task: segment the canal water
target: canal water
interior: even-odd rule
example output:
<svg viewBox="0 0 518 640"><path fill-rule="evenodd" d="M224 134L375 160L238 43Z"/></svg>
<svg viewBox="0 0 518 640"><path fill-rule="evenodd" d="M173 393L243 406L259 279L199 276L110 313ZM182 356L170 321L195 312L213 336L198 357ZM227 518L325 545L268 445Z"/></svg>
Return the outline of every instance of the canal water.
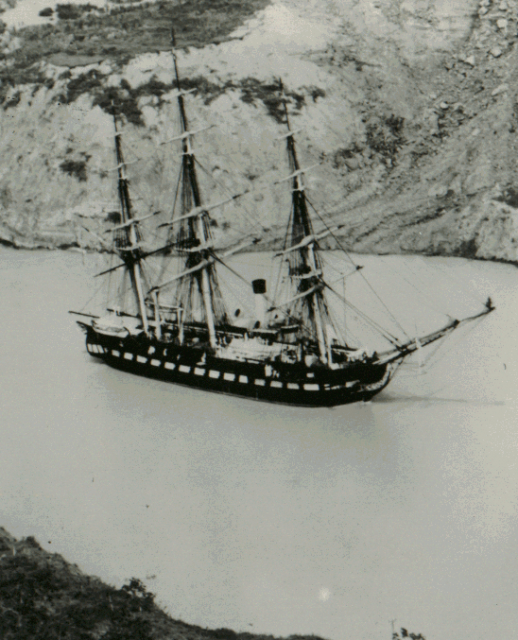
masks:
<svg viewBox="0 0 518 640"><path fill-rule="evenodd" d="M395 302L395 318L410 336L436 324L436 307L450 308L453 316L477 312L490 294L498 310L482 321L458 331L438 351L422 353L402 369L388 388L371 403L312 410L268 405L169 385L113 370L86 355L84 339L68 310L82 308L92 293L98 256L59 252L27 252L1 248L0 361L0 501L1 525L17 537L34 535L45 549L60 553L83 570L120 587L131 576L140 577L171 616L201 626L282 635L315 633L331 640L390 640L391 621L432 640L513 637L518 626L518 418L518 270L513 266L452 259L405 257L356 257L369 281L380 281L383 302ZM258 253L250 274L241 255L232 265L243 274L267 278L272 256ZM358 305L381 304L356 290L358 274L346 280L346 295ZM426 294L420 307L417 287Z"/></svg>

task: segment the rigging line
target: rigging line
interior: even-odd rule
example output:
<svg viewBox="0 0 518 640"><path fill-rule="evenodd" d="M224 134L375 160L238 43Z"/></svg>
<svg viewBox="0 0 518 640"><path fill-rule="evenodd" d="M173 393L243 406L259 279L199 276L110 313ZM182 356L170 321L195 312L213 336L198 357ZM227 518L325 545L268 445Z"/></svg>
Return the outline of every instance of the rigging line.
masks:
<svg viewBox="0 0 518 640"><path fill-rule="evenodd" d="M221 149L218 149L218 154L224 158L228 163L233 165L233 171L238 174L242 177L249 182L254 182L266 176L272 172L271 170L265 171L267 172L257 174L253 173L253 180L246 174L241 171L240 170L237 165L233 160L231 156L221 151Z"/></svg>
<svg viewBox="0 0 518 640"><path fill-rule="evenodd" d="M328 313L331 325L343 344L347 344L346 337L345 339L345 334L342 330L342 325L338 322L336 318L336 314L334 310L328 309Z"/></svg>
<svg viewBox="0 0 518 640"><path fill-rule="evenodd" d="M142 259L141 262L141 268L144 278L149 278L149 276L156 280L157 273L158 269L151 262L147 261L144 260L146 259Z"/></svg>
<svg viewBox="0 0 518 640"><path fill-rule="evenodd" d="M214 252L210 252L211 256L219 263L221 264L234 274L237 277L249 286L251 286L250 282L249 282L240 274L227 264L218 256Z"/></svg>
<svg viewBox="0 0 518 640"><path fill-rule="evenodd" d="M123 305L123 298L130 292L132 292L132 285L130 281L124 290L124 282L129 276L129 271L127 270L123 272L122 277L119 282L114 284L113 274L110 274L108 281L108 285L106 294L106 304L109 304L111 298L115 297L119 298L121 308ZM102 287L103 281L100 288ZM112 291L115 289L115 292Z"/></svg>
<svg viewBox="0 0 518 640"><path fill-rule="evenodd" d="M213 254L216 260L229 270L236 276L244 282L249 286L251 286L247 280L218 257ZM281 313L288 319L295 321L298 325L298 320L287 311L283 311L282 309L276 309ZM316 339L315 333L304 326L299 325L301 329L307 333L311 338ZM271 301L267 298L268 301L271 305Z"/></svg>
<svg viewBox="0 0 518 640"><path fill-rule="evenodd" d="M354 270L348 273L343 273L343 271L332 265L332 263L323 256L321 256L322 260L324 264L324 271L327 273L329 269L341 276L332 282L337 282L348 279L350 277L365 268L361 265L357 265Z"/></svg>
<svg viewBox="0 0 518 640"><path fill-rule="evenodd" d="M336 273L344 277L344 278L348 276L350 274L343 274L342 270L332 264L332 261L328 259L324 256L321 256L322 261L324 264L325 270L327 273L328 269L330 269ZM350 273L354 273L354 270L353 272Z"/></svg>
<svg viewBox="0 0 518 640"><path fill-rule="evenodd" d="M431 297L427 295L416 286L412 281L405 277L405 276L399 268L392 265L392 268L398 272L398 276L410 285L416 292L422 296L423 300L423 305L427 307L436 313L440 313L445 315L451 319L451 315L441 311L438 311L437 307L433 305L433 301ZM412 269L412 273L416 278L418 277ZM427 299L430 304L426 303Z"/></svg>
<svg viewBox="0 0 518 640"><path fill-rule="evenodd" d="M131 181L131 188L132 192L137 194L137 199L142 199L140 200L146 201L148 193L143 194L138 184L134 184L131 178L131 174L127 178L130 183ZM124 162L124 166L128 166L137 163L143 159L137 156L137 160L127 161ZM162 163L163 161L157 154L155 157L155 161ZM110 169L109 171L115 171L120 167L115 167L114 169ZM144 159L149 159L155 156L148 156ZM128 146L126 142L125 147L125 151ZM137 155L135 151L132 150L135 155ZM154 173L158 173L155 170Z"/></svg>
<svg viewBox="0 0 518 640"><path fill-rule="evenodd" d="M252 215L248 211L245 205L241 204L240 210L246 212L244 216L251 225L254 231L258 226L264 234L268 231L260 221L254 221ZM218 187L222 189L228 193L230 193L230 189L227 188L214 178L206 168L201 164L199 160L195 157L195 162L202 170Z"/></svg>
<svg viewBox="0 0 518 640"><path fill-rule="evenodd" d="M398 265L392 265L392 269L398 272L399 276L403 279L422 296L423 300L427 300L433 305L434 301L430 295L425 293L416 286L416 285L406 278L401 269ZM414 269L407 265L407 269L411 272L415 279L420 281L421 285L426 288L426 283ZM437 313L441 313L449 317L452 317L447 313L439 310L440 304L438 304L438 300L435 300L435 306L426 305L427 306Z"/></svg>
<svg viewBox="0 0 518 640"><path fill-rule="evenodd" d="M322 263L323 269L327 274L330 271L332 271L341 277L337 280L341 280L347 277L348 277L349 274L344 274L341 270L336 267L329 261L323 256L321 254L320 258ZM354 270L353 272L350 273L354 273Z"/></svg>
<svg viewBox="0 0 518 640"><path fill-rule="evenodd" d="M176 206L178 202L179 196L181 189L181 183L183 176L183 166L182 168L178 173L178 177L177 184L175 190L175 195L172 208L171 215L171 220L173 219L175 210L176 210Z"/></svg>
<svg viewBox="0 0 518 640"><path fill-rule="evenodd" d="M445 344L448 339L451 341L449 343L450 349L448 353L450 353L452 349L456 348L461 341L478 326L483 319L482 317L476 320L469 329L465 333L463 337L462 334L457 334L457 340L452 344L451 336L453 335L453 332L448 333L440 342L430 355L427 357L423 363L423 369L425 366L428 371L434 366L435 366L447 356L447 353L443 351L439 358L438 356L434 361L433 358ZM446 387L444 386L430 395L433 395Z"/></svg>
<svg viewBox="0 0 518 640"><path fill-rule="evenodd" d="M425 367L429 369L431 365L440 361L444 357L444 355L440 358L437 359L435 363L433 361L433 359L439 351L443 348L447 341L452 339L453 332L449 332L442 340L438 341L437 345L433 348L430 354L424 359L423 363L423 368Z"/></svg>
<svg viewBox="0 0 518 640"><path fill-rule="evenodd" d="M246 214L245 216L254 229L259 227L263 233L268 233L269 229L264 226L261 222L257 220L255 222L251 213L247 211L246 205L242 205L241 208ZM228 193L230 193L230 189L221 184L217 179L213 177L207 169L202 165L197 157L193 156L196 163L216 185Z"/></svg>
<svg viewBox="0 0 518 640"><path fill-rule="evenodd" d="M438 260L434 266L436 267L443 273L446 278L455 280L459 286L463 291L465 290L468 295L475 301L480 304L481 300L472 293L467 290L465 285L453 274L449 272L447 272L445 267L443 267Z"/></svg>
<svg viewBox="0 0 518 640"><path fill-rule="evenodd" d="M227 264L215 254L212 254L215 258L217 262L218 262L228 269L232 273L250 287L251 287L251 283L248 281L240 274ZM294 319L288 312L281 311L287 318L291 318ZM311 332L310 335L312 335Z"/></svg>
<svg viewBox="0 0 518 640"><path fill-rule="evenodd" d="M386 340L399 349L401 343L395 337L391 337L386 331L369 318L359 310L356 306L349 302L345 300L345 305L351 309L357 314L356 320L362 319L365 324L370 325L372 330L373 330L382 336ZM364 337L360 342L365 342Z"/></svg>
<svg viewBox="0 0 518 640"><path fill-rule="evenodd" d="M156 161L160 159L153 155L145 156L139 156L126 141L124 146L124 150L130 149L136 157L136 159L126 161L122 164L118 166L108 169L93 169L92 172L97 173L110 172L114 172L119 170L122 166L126 167L155 157Z"/></svg>
<svg viewBox="0 0 518 640"><path fill-rule="evenodd" d="M178 178L175 190L175 194L172 208L170 220L173 220L181 189L181 184L183 176L183 166L178 173ZM162 262L162 268L161 268L157 282L161 281L168 267L168 261L164 259ZM157 231L157 237L159 236L158 229Z"/></svg>
<svg viewBox="0 0 518 640"><path fill-rule="evenodd" d="M241 289L241 293L238 288L231 284L226 277L224 287L226 290L225 294L225 298L228 300L229 297L234 299L235 302L242 308L244 307L247 314L252 317L255 311L254 306L252 302L245 299Z"/></svg>
<svg viewBox="0 0 518 640"><path fill-rule="evenodd" d="M399 339L391 334L377 323L370 318L354 305L339 294L328 284L324 282L324 285L341 300L348 306L352 309L375 329L386 339L392 344L397 347L399 347L400 343Z"/></svg>
<svg viewBox="0 0 518 640"><path fill-rule="evenodd" d="M446 356L445 352L438 358L434 361L433 359L436 355L446 344L446 343L450 344L449 340L451 341L454 332L449 332L442 338L432 350L430 354L422 361L421 365L417 364L417 367L423 370L423 373L427 373L430 369L442 360ZM416 367L416 363L408 362L402 362L402 369L410 367ZM410 371L408 375L414 376L416 374Z"/></svg>
<svg viewBox="0 0 518 640"><path fill-rule="evenodd" d="M360 269L359 271L361 277L388 313L402 333L408 338L410 337L394 315L369 282ZM352 259L332 230L325 221L311 202L306 196L307 201L326 228L344 253L355 267L359 266Z"/></svg>
<svg viewBox="0 0 518 640"><path fill-rule="evenodd" d="M360 345L365 344L365 338L360 339L351 328L351 322L346 326L335 320L339 328L339 333L343 340L343 344L347 346L354 344ZM337 315L333 310L333 316Z"/></svg>
<svg viewBox="0 0 518 640"><path fill-rule="evenodd" d="M132 178L128 176L127 181L131 188L132 202L136 208L141 209L142 207L142 203L146 206L153 209L157 209L159 205L160 200L158 200L157 206L149 207L149 191L143 191L139 184L134 182ZM156 201L152 196L152 200L153 206Z"/></svg>
<svg viewBox="0 0 518 640"><path fill-rule="evenodd" d="M312 203L306 195L306 200L315 212L318 217L335 240L342 251L347 257L353 266L358 267L358 266L343 246L340 241ZM363 273L360 274L362 278L385 309L401 331L408 337L408 335L390 310L369 282Z"/></svg>
<svg viewBox="0 0 518 640"><path fill-rule="evenodd" d="M438 393L451 385L447 384L441 387L435 391L429 394L428 397L433 397ZM471 331L479 325L481 320L483 319L483 317L477 320L479 320L480 321L474 323L467 333L471 333ZM441 360L437 360L435 364ZM445 356L446 355L441 356L444 358ZM457 341L460 342L460 339ZM465 335L464 338L466 337Z"/></svg>
<svg viewBox="0 0 518 640"><path fill-rule="evenodd" d="M423 275L417 270L408 265L405 266L421 284L424 289L430 288ZM442 304L438 299L435 301L436 305L435 311L441 313L449 317L452 317L447 313L439 310ZM407 280L420 294L424 298L428 297L414 285L413 285ZM420 264L430 271L430 267L421 259ZM468 295L480 305L480 300L471 294ZM465 290L465 286L459 281L457 281L462 290ZM399 266L393 267L401 274L402 270ZM433 300L430 296L430 300L433 304ZM443 272L445 277L447 274ZM445 282L444 285L449 284ZM405 278L402 274L401 277ZM437 268L439 265L435 265ZM429 274L433 276L433 273Z"/></svg>
<svg viewBox="0 0 518 640"><path fill-rule="evenodd" d="M479 326L484 318L484 315L474 321L468 329L464 333L457 333L457 339L452 346L454 349L461 341L465 340L470 333ZM437 364L441 360L448 354L444 353L441 357L436 360L433 364ZM430 359L431 361L431 356L435 354L438 349L431 354ZM449 333L448 336L453 335L453 331L450 335Z"/></svg>
<svg viewBox="0 0 518 640"><path fill-rule="evenodd" d="M80 310L81 311L82 311L88 307L94 298L98 295L105 284L104 282L101 282L101 285L95 290L93 295L91 297L86 303Z"/></svg>
<svg viewBox="0 0 518 640"><path fill-rule="evenodd" d="M125 162L126 165L132 164L152 158L154 158L159 161L161 161L161 159L157 152L159 146L162 146L177 139L173 138L172 140L166 140L161 142L157 142L156 139L149 137L150 144L153 148L153 153L148 155L143 156L139 155L139 152L129 142L127 138L125 139L124 144L124 148L130 150L136 159L130 161ZM142 141L143 139L139 140Z"/></svg>
<svg viewBox="0 0 518 640"><path fill-rule="evenodd" d="M293 202L290 210L290 214L286 225L286 229L284 234L283 251L285 251L288 245L288 238L292 224L294 209ZM282 267L284 263L289 261L287 259L283 259L280 261L280 265L277 271L277 281L275 285L274 292L274 299L277 299L278 294L281 283ZM272 266L274 261L272 259Z"/></svg>

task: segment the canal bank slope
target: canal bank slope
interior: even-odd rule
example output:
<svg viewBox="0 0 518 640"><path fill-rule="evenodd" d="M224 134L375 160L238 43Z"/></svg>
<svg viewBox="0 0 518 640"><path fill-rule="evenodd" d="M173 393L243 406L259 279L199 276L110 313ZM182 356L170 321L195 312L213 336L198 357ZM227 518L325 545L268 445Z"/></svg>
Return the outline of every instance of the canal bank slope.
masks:
<svg viewBox="0 0 518 640"><path fill-rule="evenodd" d="M273 184L288 172L281 147L274 139L285 132L276 78L283 78L303 166L317 165L305 178L314 205L342 226L342 240L350 251L373 253L417 253L517 261L518 226L517 137L517 9L514 3L465 0L458 3L380 0L375 4L362 0L286 0L208 3L199 0L181 5L171 2L92 7L49 17L48 24L7 28L2 36L0 163L0 241L14 246L35 248L76 247L100 249L99 239L84 229L100 230L102 222L117 205L110 106L115 99L125 119L124 136L136 208L141 215L171 209L179 152L169 141L179 131L171 58L168 50L169 24L176 24L181 68L192 129L212 127L196 137L196 151L207 172L202 177L206 201L221 199L221 190L250 193L215 212L216 235L241 230L240 207L245 209L277 238L290 208L285 186Z"/></svg>
<svg viewBox="0 0 518 640"><path fill-rule="evenodd" d="M142 640L266 640L274 637L245 633L237 633L228 629L211 630L187 624L171 618L155 604L153 594L149 592L140 580L132 578L120 589L104 584L99 578L84 575L77 566L68 563L58 554L52 554L43 550L35 539L31 537L18 541L0 526L0 633L5 640L26 638L67 639ZM314 636L290 636L291 640L319 640Z"/></svg>
<svg viewBox="0 0 518 640"><path fill-rule="evenodd" d="M239 633L227 628L209 629L188 624L172 618L155 603L154 596L138 578L131 578L120 589L107 585L97 578L83 574L76 564L70 564L59 555L46 552L32 536L18 541L0 525L0 632L4 640L18 640L24 638L39 638L47 640L165 640L284 640L273 636L243 632ZM405 628L399 633L393 629L392 640L401 640L408 637L414 640L426 640L421 634L409 633ZM285 640L322 640L316 635L291 635Z"/></svg>

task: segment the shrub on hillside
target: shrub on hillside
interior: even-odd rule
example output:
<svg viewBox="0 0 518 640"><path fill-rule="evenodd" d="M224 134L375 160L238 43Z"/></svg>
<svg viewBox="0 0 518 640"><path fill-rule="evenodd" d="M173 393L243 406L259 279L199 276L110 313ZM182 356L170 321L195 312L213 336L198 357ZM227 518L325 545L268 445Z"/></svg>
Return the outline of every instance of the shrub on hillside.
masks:
<svg viewBox="0 0 518 640"><path fill-rule="evenodd" d="M4 110L9 109L7 108L15 107L20 103L21 99L21 93L20 91L16 91L10 98L8 101L4 103Z"/></svg>
<svg viewBox="0 0 518 640"><path fill-rule="evenodd" d="M54 14L54 10L50 7L46 7L40 11L38 15L42 17L49 17L53 15Z"/></svg>
<svg viewBox="0 0 518 640"><path fill-rule="evenodd" d="M139 108L137 102L137 97L134 91L116 87L105 87L96 94L93 102L93 106L98 106L107 113L111 114L115 112L120 115L124 115L127 121L137 126L142 126L144 123L142 119L142 113Z"/></svg>
<svg viewBox="0 0 518 640"><path fill-rule="evenodd" d="M93 5L88 3L86 4L56 4L56 10L59 20L76 20L80 18L84 12L85 13L97 8Z"/></svg>
<svg viewBox="0 0 518 640"><path fill-rule="evenodd" d="M81 160L77 161L71 160L64 160L60 165L60 169L65 173L71 176L75 177L81 182L86 181L87 177L86 168L86 164L87 160Z"/></svg>
<svg viewBox="0 0 518 640"><path fill-rule="evenodd" d="M59 20L72 20L76 19L80 17L81 13L77 5L67 4L56 4L56 10Z"/></svg>
<svg viewBox="0 0 518 640"><path fill-rule="evenodd" d="M67 85L67 100L69 103L74 101L81 95L85 93L91 93L102 86L101 83L103 76L94 69L93 69L86 73L81 74L70 80Z"/></svg>

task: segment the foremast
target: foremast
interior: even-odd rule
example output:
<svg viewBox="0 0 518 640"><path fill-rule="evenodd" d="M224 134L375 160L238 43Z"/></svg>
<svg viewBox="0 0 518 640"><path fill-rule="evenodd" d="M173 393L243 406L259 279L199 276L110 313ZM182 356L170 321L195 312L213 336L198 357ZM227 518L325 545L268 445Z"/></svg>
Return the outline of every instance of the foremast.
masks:
<svg viewBox="0 0 518 640"><path fill-rule="evenodd" d="M121 142L121 134L118 128L117 118L114 106L113 111L114 131L118 178L118 194L120 206L120 224L114 228L114 244L130 275L132 287L145 333L149 336L149 331L142 278L141 263L143 258L140 243L141 238L138 228L138 219L134 218L130 196L125 164Z"/></svg>
<svg viewBox="0 0 518 640"><path fill-rule="evenodd" d="M288 317L297 320L302 328L309 327L311 335L317 340L319 359L323 364L333 366L332 340L337 338L326 302L324 291L329 290L340 297L324 279L317 241L334 233L332 228L319 233L314 232L309 213L303 178L308 169L301 169L297 157L294 134L291 128L286 100L281 96L284 103L285 117L288 133L283 136L286 140L287 150L291 174L283 180L291 180L292 205L284 249L276 255L288 260L291 297L284 304L288 309ZM484 310L474 315L460 320L454 319L439 329L428 334L403 343L378 327L382 335L392 343L393 349L373 356L370 361L374 364L386 364L403 360L417 350L442 338L463 325L483 317L495 309L489 298Z"/></svg>

